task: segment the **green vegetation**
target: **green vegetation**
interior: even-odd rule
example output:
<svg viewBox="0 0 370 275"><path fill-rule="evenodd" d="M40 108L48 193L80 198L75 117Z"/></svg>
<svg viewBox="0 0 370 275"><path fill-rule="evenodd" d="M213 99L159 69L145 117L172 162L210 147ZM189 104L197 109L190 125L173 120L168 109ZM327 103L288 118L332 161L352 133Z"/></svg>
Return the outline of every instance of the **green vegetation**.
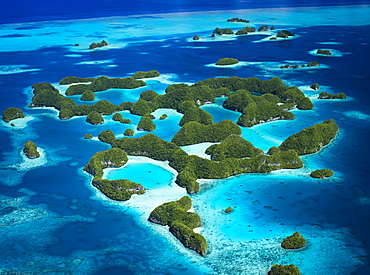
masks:
<svg viewBox="0 0 370 275"><path fill-rule="evenodd" d="M59 84L62 85L66 85L70 84L79 83L91 82L95 79L93 78L84 78L72 76L67 76L69 77L65 77L59 81Z"/></svg>
<svg viewBox="0 0 370 275"><path fill-rule="evenodd" d="M34 159L40 157L40 153L37 151L37 147L36 144L31 141L27 141L24 145L23 151L25 154L29 159Z"/></svg>
<svg viewBox="0 0 370 275"><path fill-rule="evenodd" d="M99 125L104 123L104 119L101 114L96 111L93 111L89 113L86 117L86 122L87 122L93 125Z"/></svg>
<svg viewBox="0 0 370 275"><path fill-rule="evenodd" d="M150 116L146 115L144 115L139 122L137 128L137 130L142 131L154 131L156 129L156 125L155 125Z"/></svg>
<svg viewBox="0 0 370 275"><path fill-rule="evenodd" d="M299 99L297 103L297 108L301 110L312 110L313 108L313 104L309 98L308 97L304 97L304 98Z"/></svg>
<svg viewBox="0 0 370 275"><path fill-rule="evenodd" d="M86 139L91 139L94 137L90 134L85 134L84 137Z"/></svg>
<svg viewBox="0 0 370 275"><path fill-rule="evenodd" d="M116 139L115 134L110 130L106 130L104 131L100 133L99 132L98 139L101 141L105 143L112 144Z"/></svg>
<svg viewBox="0 0 370 275"><path fill-rule="evenodd" d="M318 83L314 83L309 87L314 90L319 90L320 89L320 85Z"/></svg>
<svg viewBox="0 0 370 275"><path fill-rule="evenodd" d="M90 50L101 47L107 46L109 44L104 40L103 40L99 43L94 43L90 44L89 48Z"/></svg>
<svg viewBox="0 0 370 275"><path fill-rule="evenodd" d="M249 20L247 20L236 17L236 18L227 19L227 22L240 22L249 23Z"/></svg>
<svg viewBox="0 0 370 275"><path fill-rule="evenodd" d="M125 201L130 199L133 194L141 195L145 193L145 189L142 185L125 179L115 180L108 180L104 179L94 178L92 184L97 188L105 195L111 199L119 201Z"/></svg>
<svg viewBox="0 0 370 275"><path fill-rule="evenodd" d="M227 158L241 158L252 157L263 153L263 151L254 147L250 142L244 139L238 135L231 135L222 140L222 141L219 145L215 144L207 148L206 153L207 154L211 155L211 159L216 161L220 161Z"/></svg>
<svg viewBox="0 0 370 275"><path fill-rule="evenodd" d="M237 31L236 34L237 35L245 35L251 32L255 32L256 31L254 27L246 27L242 29Z"/></svg>
<svg viewBox="0 0 370 275"><path fill-rule="evenodd" d="M315 52L318 54L323 55L332 55L331 51L329 50L325 50L319 49Z"/></svg>
<svg viewBox="0 0 370 275"><path fill-rule="evenodd" d="M133 77L119 78L109 78L105 76L101 76L93 79L91 84L78 84L70 86L66 91L66 96L77 95L82 95L87 89L93 92L97 92L104 91L110 89L133 89L141 87L146 86L145 82L141 80L137 80Z"/></svg>
<svg viewBox="0 0 370 275"><path fill-rule="evenodd" d="M198 253L203 256L206 254L207 246L206 240L199 234L194 232L193 229L202 225L200 218L196 213L188 212L192 205L192 202L189 196L185 196L180 199L181 200L165 203L155 208L151 213L148 219L151 222L165 226L168 225L170 228L170 232L186 247L190 249L194 250Z"/></svg>
<svg viewBox="0 0 370 275"><path fill-rule="evenodd" d="M25 116L22 110L18 108L12 107L8 107L10 108L5 109L2 114L2 118L5 122L9 122L14 119L20 118L24 118Z"/></svg>
<svg viewBox="0 0 370 275"><path fill-rule="evenodd" d="M127 129L124 131L124 135L127 136L134 136L134 131L131 129Z"/></svg>
<svg viewBox="0 0 370 275"><path fill-rule="evenodd" d="M131 120L127 119L125 119L123 118L121 113L116 113L114 114L112 119L115 121L118 121L124 124L130 124L131 122Z"/></svg>
<svg viewBox="0 0 370 275"><path fill-rule="evenodd" d="M200 143L205 142L217 142L221 141L228 136L232 134L241 135L241 130L235 123L230 120L224 120L215 124L205 125L199 123L195 121L191 121L187 123L179 130L172 139L172 143L173 142L180 146Z"/></svg>
<svg viewBox="0 0 370 275"><path fill-rule="evenodd" d="M286 30L284 30L280 31L277 35L277 37L286 38L288 38L290 36L294 36L296 35L291 32Z"/></svg>
<svg viewBox="0 0 370 275"><path fill-rule="evenodd" d="M167 114L162 114L160 118L158 119L163 120L165 119L169 116Z"/></svg>
<svg viewBox="0 0 370 275"><path fill-rule="evenodd" d="M139 71L134 74L133 77L135 79L151 78L160 76L160 73L159 72L155 70L150 70L152 71Z"/></svg>
<svg viewBox="0 0 370 275"><path fill-rule="evenodd" d="M298 249L303 247L306 245L306 241L304 237L298 232L295 232L294 234L284 239L281 245L284 249Z"/></svg>
<svg viewBox="0 0 370 275"><path fill-rule="evenodd" d="M225 209L225 213L231 213L233 210L234 209L230 206Z"/></svg>
<svg viewBox="0 0 370 275"><path fill-rule="evenodd" d="M200 39L198 35L194 35L193 37L193 41L194 40L196 41Z"/></svg>
<svg viewBox="0 0 370 275"><path fill-rule="evenodd" d="M269 29L267 25L263 25L259 27L258 30L259 31L268 31Z"/></svg>
<svg viewBox="0 0 370 275"><path fill-rule="evenodd" d="M239 61L237 59L233 58L222 58L218 60L215 64L220 66L231 65L239 63Z"/></svg>
<svg viewBox="0 0 370 275"><path fill-rule="evenodd" d="M152 101L158 94L153 90L149 90L142 92L140 95L140 99L147 101Z"/></svg>
<svg viewBox="0 0 370 275"><path fill-rule="evenodd" d="M346 99L347 97L345 93L339 93L334 95L326 92L321 92L318 98L321 99Z"/></svg>
<svg viewBox="0 0 370 275"><path fill-rule="evenodd" d="M268 273L268 275L299 275L301 274L299 270L296 266L292 265L273 265Z"/></svg>
<svg viewBox="0 0 370 275"><path fill-rule="evenodd" d="M187 123L191 121L195 121L201 124L213 124L213 119L211 115L207 112L199 108L194 102L190 101L184 101L184 102L180 104L177 110L179 112L184 114L184 115L180 121L180 126L182 126Z"/></svg>
<svg viewBox="0 0 370 275"><path fill-rule="evenodd" d="M328 169L320 169L318 170L312 171L310 174L311 177L315 178L324 179L330 177L334 175L334 172L332 170Z"/></svg>
<svg viewBox="0 0 370 275"><path fill-rule="evenodd" d="M287 138L279 147L282 151L289 150L294 150L300 155L312 154L320 150L324 146L328 144L336 135L338 132L338 127L332 118L323 122L307 128Z"/></svg>
<svg viewBox="0 0 370 275"><path fill-rule="evenodd" d="M156 109L154 107L153 109L153 104L142 99L139 99L139 100L131 105L130 109L130 113L141 116L148 114L149 114Z"/></svg>
<svg viewBox="0 0 370 275"><path fill-rule="evenodd" d="M87 90L82 94L81 99L83 101L94 101L95 99L95 95L92 91L88 90Z"/></svg>
<svg viewBox="0 0 370 275"><path fill-rule="evenodd" d="M307 65L307 67L315 67L320 66L320 63L317 61L312 61L314 62L309 62Z"/></svg>
<svg viewBox="0 0 370 275"><path fill-rule="evenodd" d="M224 34L230 35L235 33L230 29L229 28L221 29L217 28L213 31L212 36L216 35L214 34L221 35L226 35Z"/></svg>

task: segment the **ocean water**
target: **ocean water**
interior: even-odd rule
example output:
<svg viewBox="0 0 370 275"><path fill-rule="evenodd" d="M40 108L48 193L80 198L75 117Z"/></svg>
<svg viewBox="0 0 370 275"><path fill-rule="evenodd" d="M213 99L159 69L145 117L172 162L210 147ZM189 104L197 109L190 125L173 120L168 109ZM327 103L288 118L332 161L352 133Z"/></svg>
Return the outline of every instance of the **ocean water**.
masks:
<svg viewBox="0 0 370 275"><path fill-rule="evenodd" d="M66 5L51 5L36 1L31 9L26 2L14 13L16 3L7 2L1 10L0 41L0 111L10 107L22 108L28 118L14 120L15 127L0 121L0 141L0 272L17 271L32 274L265 274L273 264L295 264L305 275L328 274L369 274L370 187L369 183L370 85L370 33L370 6L368 1L326 1L325 6L316 1L263 1L258 4L247 1L215 1L200 4L193 1L164 1L147 4L109 2L80 3L67 15ZM106 169L105 176L110 179L126 178L144 185L148 190L146 194L132 197L128 202L118 202L108 199L91 185L91 177L81 170L95 152L107 150L109 146L97 140L97 134L110 128L119 138L128 127L139 137L146 133L135 130L140 118L125 111L120 113L132 123L124 124L113 121L111 116L104 116L105 123L98 126L88 125L83 117L60 121L56 111L48 108L28 108L32 95L31 84L38 82L51 82L62 92L67 88L57 84L65 76L93 77L97 76L122 77L146 70L158 70L162 76L146 80L147 87L131 90L114 89L96 94L96 101L105 99L117 104L126 101L135 102L143 91L151 89L162 95L167 86L174 83L193 83L207 78L221 76L258 77L262 79L280 77L286 85L297 86L314 102L314 111L292 110L296 117L293 121L276 121L242 129L242 136L266 152L272 146L278 146L289 136L305 128L328 119L334 118L340 129L337 138L318 153L303 157L304 167L300 169L276 171L269 174L246 174L220 180L201 180L201 191L191 196L194 211L200 215L203 223L200 231L210 245L205 258L183 247L165 228L146 221L150 212L160 204L181 198L187 192L174 183L176 172L165 163L142 157L129 157L129 162L120 169ZM268 25L293 31L297 37L284 41L269 41L270 32L244 36L214 39L209 36L216 27L240 30L244 24L225 22L230 17L241 17L251 21L250 26ZM154 112L156 129L153 133L168 142L178 130L182 115L173 110L162 109ZM202 106L218 122L224 119L237 120L240 114L222 108L223 98L218 98L215 103ZM299 251L286 251L280 247L282 239L296 231L302 232L309 244ZM41 148L42 157L29 161L21 151L26 140L32 140ZM323 180L309 178L310 171L327 167L335 172L335 177ZM290 70L279 69L281 64L305 64L317 60L323 65L318 68ZM204 152L212 142L182 147L187 153L207 157ZM240 65L220 68L212 65L221 57L233 57L240 60ZM317 100L320 91L347 94L347 100ZM104 39L110 44L105 48L89 51L88 45ZM312 54L319 48L332 50L335 54L329 57ZM322 86L319 91L312 91L309 86L316 82ZM227 215L222 211L230 205L236 210ZM82 138L87 132L95 136L91 141ZM196 33L201 39L195 43L191 40ZM159 120L161 114L168 114L168 119ZM77 103L81 103L79 96L72 96Z"/></svg>

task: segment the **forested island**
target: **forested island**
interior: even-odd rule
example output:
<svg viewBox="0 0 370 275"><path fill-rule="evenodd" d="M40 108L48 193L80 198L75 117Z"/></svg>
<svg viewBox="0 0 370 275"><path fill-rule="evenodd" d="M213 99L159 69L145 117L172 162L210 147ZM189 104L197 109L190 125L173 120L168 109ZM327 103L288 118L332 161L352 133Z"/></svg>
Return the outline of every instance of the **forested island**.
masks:
<svg viewBox="0 0 370 275"><path fill-rule="evenodd" d="M9 107L3 111L2 116L3 121L7 122L11 122L9 121L19 118L24 118L25 116L22 110L22 109L17 108L13 107Z"/></svg>

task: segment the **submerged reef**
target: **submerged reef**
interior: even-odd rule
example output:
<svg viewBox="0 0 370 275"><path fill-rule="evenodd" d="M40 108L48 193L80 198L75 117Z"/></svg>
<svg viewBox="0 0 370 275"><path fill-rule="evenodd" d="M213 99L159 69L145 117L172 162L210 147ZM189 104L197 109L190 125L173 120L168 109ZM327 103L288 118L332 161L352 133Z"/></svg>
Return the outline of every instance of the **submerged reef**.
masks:
<svg viewBox="0 0 370 275"><path fill-rule="evenodd" d="M34 159L40 157L40 153L38 152L37 147L35 143L31 141L27 141L24 145L23 151L28 158L30 159Z"/></svg>
<svg viewBox="0 0 370 275"><path fill-rule="evenodd" d="M169 226L169 231L186 247L195 251L203 256L205 255L208 247L207 243L204 237L199 234L194 232L193 229L202 225L200 218L197 214L192 212L188 212L192 206L192 202L189 196L185 196L180 199L181 200L165 203L155 208L150 214L148 221L165 226Z"/></svg>
<svg viewBox="0 0 370 275"><path fill-rule="evenodd" d="M3 111L2 116L3 121L8 122L9 122L14 119L20 118L24 118L25 116L22 110L22 109L17 108L13 107L9 107Z"/></svg>
<svg viewBox="0 0 370 275"><path fill-rule="evenodd" d="M295 232L294 234L285 238L282 243L281 246L286 249L298 249L303 247L306 245L306 241L304 237L299 233L301 232Z"/></svg>
<svg viewBox="0 0 370 275"><path fill-rule="evenodd" d="M91 50L97 48L103 47L108 45L108 43L104 40L103 40L99 43L94 43L90 44L89 49Z"/></svg>

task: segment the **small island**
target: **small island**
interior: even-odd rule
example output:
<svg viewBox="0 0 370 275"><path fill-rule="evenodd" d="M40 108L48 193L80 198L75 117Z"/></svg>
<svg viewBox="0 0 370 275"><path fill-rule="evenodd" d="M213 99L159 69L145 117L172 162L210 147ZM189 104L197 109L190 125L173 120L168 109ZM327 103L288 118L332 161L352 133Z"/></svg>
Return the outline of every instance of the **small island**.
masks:
<svg viewBox="0 0 370 275"><path fill-rule="evenodd" d="M89 49L91 50L102 47L106 46L109 44L104 40L103 40L99 43L94 43L90 44Z"/></svg>
<svg viewBox="0 0 370 275"><path fill-rule="evenodd" d="M139 71L134 73L133 78L136 79L151 78L160 76L160 73L159 72L155 70L150 70L152 71Z"/></svg>
<svg viewBox="0 0 370 275"><path fill-rule="evenodd" d="M332 94L325 92L321 92L318 98L319 99L346 99L347 97L345 93Z"/></svg>
<svg viewBox="0 0 370 275"><path fill-rule="evenodd" d="M316 54L323 55L328 55L328 56L332 55L331 51L329 50L318 49L316 52Z"/></svg>
<svg viewBox="0 0 370 275"><path fill-rule="evenodd" d="M193 41L194 40L196 41L200 39L198 35L194 35L193 37Z"/></svg>
<svg viewBox="0 0 370 275"><path fill-rule="evenodd" d="M165 203L155 208L150 214L148 221L165 226L169 226L169 231L186 247L195 251L201 255L201 256L205 256L208 246L206 241L204 237L199 234L194 232L193 229L198 227L202 225L200 218L197 214L192 212L188 212L192 206L192 202L189 196L185 196L180 199L181 200Z"/></svg>
<svg viewBox="0 0 370 275"><path fill-rule="evenodd" d="M246 35L251 32L255 32L257 30L253 27L246 27L242 29L237 31L236 34L237 35Z"/></svg>
<svg viewBox="0 0 370 275"><path fill-rule="evenodd" d="M249 23L249 20L242 19L237 17L229 19L227 19L227 22L238 22Z"/></svg>
<svg viewBox="0 0 370 275"><path fill-rule="evenodd" d="M94 137L90 134L85 134L84 137L86 139L91 139Z"/></svg>
<svg viewBox="0 0 370 275"><path fill-rule="evenodd" d="M217 28L213 31L212 36L213 38L216 35L231 35L235 33L230 29L228 28L223 29Z"/></svg>
<svg viewBox="0 0 370 275"><path fill-rule="evenodd" d="M24 118L25 116L22 110L18 108L13 107L9 107L3 111L2 116L3 121L7 122L11 122L9 121L19 118Z"/></svg>
<svg viewBox="0 0 370 275"><path fill-rule="evenodd" d="M309 67L316 67L320 66L320 63L317 61L312 61L314 62L310 62L306 65L281 65L280 68L283 69L295 69Z"/></svg>
<svg viewBox="0 0 370 275"><path fill-rule="evenodd" d="M239 61L237 59L233 58L222 58L220 59L214 64L220 66L233 65L239 63Z"/></svg>
<svg viewBox="0 0 370 275"><path fill-rule="evenodd" d="M228 214L229 213L233 212L235 210L230 206L228 207L223 211Z"/></svg>
<svg viewBox="0 0 370 275"><path fill-rule="evenodd" d="M304 237L298 232L295 232L294 234L284 239L281 245L284 249L298 249L303 247L306 245L306 241Z"/></svg>
<svg viewBox="0 0 370 275"><path fill-rule="evenodd" d="M318 83L314 83L309 87L314 90L319 90L320 89L320 85Z"/></svg>
<svg viewBox="0 0 370 275"><path fill-rule="evenodd" d="M268 273L268 275L299 275L301 274L298 268L294 265L273 265Z"/></svg>
<svg viewBox="0 0 370 275"><path fill-rule="evenodd" d="M87 122L93 125L99 125L104 123L104 119L101 114L96 111L93 111L89 113L86 117L86 122Z"/></svg>
<svg viewBox="0 0 370 275"><path fill-rule="evenodd" d="M30 159L34 159L40 157L40 153L38 152L37 147L35 143L31 141L27 141L24 145L23 151L28 158Z"/></svg>
<svg viewBox="0 0 370 275"><path fill-rule="evenodd" d="M334 172L332 170L328 169L317 169L319 170L312 171L310 174L311 177L321 179L325 179L334 175Z"/></svg>
<svg viewBox="0 0 370 275"><path fill-rule="evenodd" d="M277 35L276 36L276 37L285 38L289 38L291 36L295 36L295 34L291 32L286 30L281 30L283 31L279 31Z"/></svg>
<svg viewBox="0 0 370 275"><path fill-rule="evenodd" d="M148 115L143 115L141 119L138 124L137 129L139 131L154 131L156 129L156 125L153 123L152 118Z"/></svg>
<svg viewBox="0 0 370 275"><path fill-rule="evenodd" d="M258 29L259 33L261 31L268 31L269 29L270 28L266 25L263 25L259 27Z"/></svg>

